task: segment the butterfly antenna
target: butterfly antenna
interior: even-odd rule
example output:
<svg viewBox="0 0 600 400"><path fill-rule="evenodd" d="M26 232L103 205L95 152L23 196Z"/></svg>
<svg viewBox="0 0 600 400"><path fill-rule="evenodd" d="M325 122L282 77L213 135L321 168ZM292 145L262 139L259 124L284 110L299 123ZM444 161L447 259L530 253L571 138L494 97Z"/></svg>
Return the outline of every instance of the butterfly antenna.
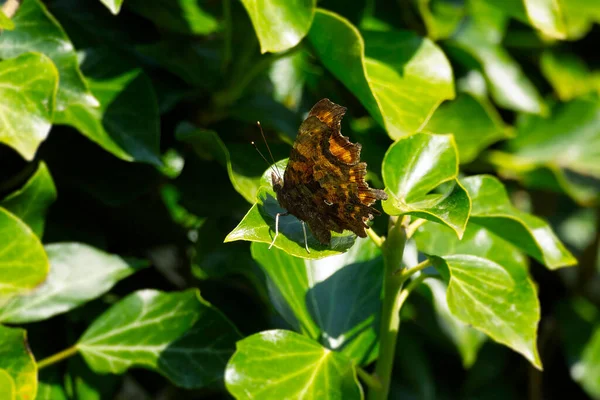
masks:
<svg viewBox="0 0 600 400"><path fill-rule="evenodd" d="M272 165L275 165L276 163L265 136L260 121L257 121L257 124L260 130L261 134L261 135L269 153L272 160ZM272 166L272 168L276 175L281 179L283 179L282 178L279 172L276 167ZM263 155L262 155L259 150L259 153L268 164L271 165ZM258 150L257 146L252 142L256 149Z"/></svg>

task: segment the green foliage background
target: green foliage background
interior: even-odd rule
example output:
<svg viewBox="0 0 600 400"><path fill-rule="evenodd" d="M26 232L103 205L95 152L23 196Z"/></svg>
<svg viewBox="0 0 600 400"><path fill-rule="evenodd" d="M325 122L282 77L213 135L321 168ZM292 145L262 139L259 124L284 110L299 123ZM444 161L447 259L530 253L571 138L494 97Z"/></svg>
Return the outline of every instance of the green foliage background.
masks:
<svg viewBox="0 0 600 400"><path fill-rule="evenodd" d="M393 363L389 399L543 399L600 398L600 61L598 55L600 4L597 0L239 0L46 0L3 0L0 19L0 399L356 398L386 396L372 372L388 359ZM348 108L341 132L363 146L362 159L368 162L370 184L389 192L369 239L337 234L328 248L309 235L310 255L305 250L300 222L289 216L271 250L275 213L282 211L270 186L270 171L249 143L262 141L255 121L260 120L279 169L283 169L298 128L310 107L324 96ZM382 338L379 320L386 322L386 294L394 283L389 272L391 260L410 268L398 274L402 321L394 352ZM411 220L404 240L387 223Z"/></svg>

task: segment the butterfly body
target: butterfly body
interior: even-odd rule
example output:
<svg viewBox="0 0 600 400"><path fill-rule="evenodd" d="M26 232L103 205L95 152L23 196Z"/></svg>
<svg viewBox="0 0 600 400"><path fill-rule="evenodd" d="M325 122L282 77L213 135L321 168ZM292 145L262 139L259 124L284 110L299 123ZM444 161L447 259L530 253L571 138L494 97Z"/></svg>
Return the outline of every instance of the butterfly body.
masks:
<svg viewBox="0 0 600 400"><path fill-rule="evenodd" d="M348 138L341 135L341 119L347 109L323 98L311 110L307 118L301 125L282 180L278 175L272 174L273 187L280 205L297 218L307 223L314 236L323 244L330 244L332 231L340 233L347 229L362 237L366 237L367 221L380 214L372 205L376 200L388 199L384 191L370 188L365 180L367 163L360 162L361 145L351 143Z"/></svg>

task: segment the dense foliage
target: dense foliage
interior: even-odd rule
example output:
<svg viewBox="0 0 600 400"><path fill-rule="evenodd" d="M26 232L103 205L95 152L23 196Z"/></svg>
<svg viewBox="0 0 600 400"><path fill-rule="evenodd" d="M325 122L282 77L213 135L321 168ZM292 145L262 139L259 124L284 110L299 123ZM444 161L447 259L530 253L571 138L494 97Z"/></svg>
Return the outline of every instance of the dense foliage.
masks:
<svg viewBox="0 0 600 400"><path fill-rule="evenodd" d="M194 399L198 398L315 399L543 399L600 398L600 61L598 55L600 3L594 0L307 0L3 0L0 21L0 399ZM299 126L312 104L325 97L348 108L341 132L361 145L370 185L389 193L366 239L348 233L335 234L330 245L322 245L309 232L307 253L300 221L287 216L272 249L276 214L282 211L270 182L271 170L250 144L254 141L282 172ZM262 142L257 120L264 126L269 152Z"/></svg>

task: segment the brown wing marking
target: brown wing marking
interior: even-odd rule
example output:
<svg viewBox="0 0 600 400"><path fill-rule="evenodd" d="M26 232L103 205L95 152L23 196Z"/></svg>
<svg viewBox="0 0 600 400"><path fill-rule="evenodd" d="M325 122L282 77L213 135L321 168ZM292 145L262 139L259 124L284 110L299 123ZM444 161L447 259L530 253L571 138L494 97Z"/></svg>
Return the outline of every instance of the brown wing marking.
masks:
<svg viewBox="0 0 600 400"><path fill-rule="evenodd" d="M310 111L308 116L316 116L317 118L328 126L334 131L339 131L340 129L341 121L346 111L346 107L341 106L332 102L329 99L325 98L315 104Z"/></svg>
<svg viewBox="0 0 600 400"><path fill-rule="evenodd" d="M360 159L361 145L351 143L347 137L341 135L341 121L346 111L345 107L336 104L325 98L316 103L309 113L309 117L313 115L330 128L331 132L328 138L329 153L338 160L346 164L351 165L358 163Z"/></svg>

